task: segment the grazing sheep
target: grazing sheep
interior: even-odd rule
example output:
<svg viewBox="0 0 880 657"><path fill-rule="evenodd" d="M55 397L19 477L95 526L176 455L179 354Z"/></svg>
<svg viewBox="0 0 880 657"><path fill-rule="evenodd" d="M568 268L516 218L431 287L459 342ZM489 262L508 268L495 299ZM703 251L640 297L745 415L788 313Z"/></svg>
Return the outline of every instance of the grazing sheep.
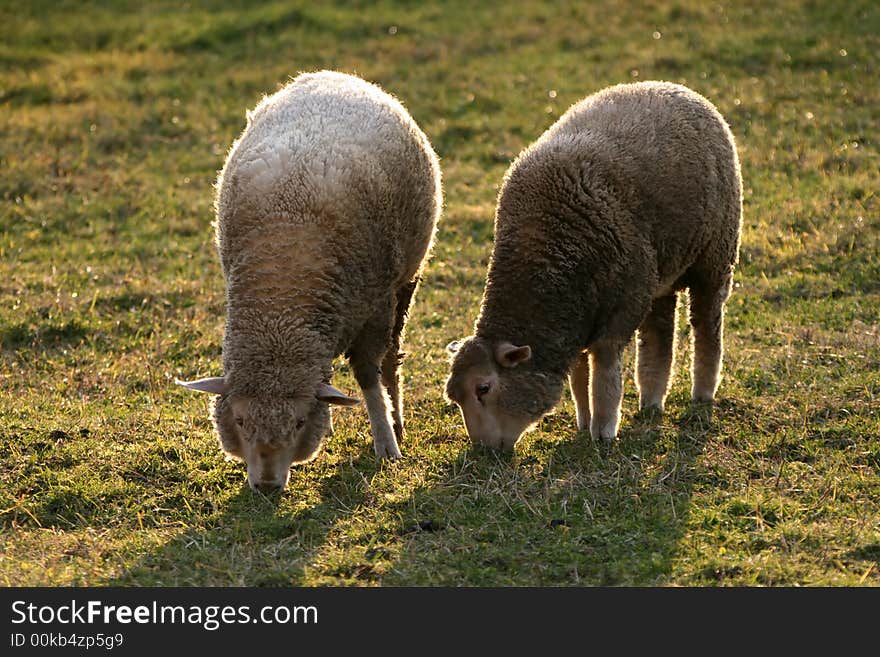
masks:
<svg viewBox="0 0 880 657"><path fill-rule="evenodd" d="M697 401L712 401L718 384L722 354L723 307L728 297L740 242L742 183L734 139L724 119L709 101L683 86L661 81L612 86L578 102L515 160L504 176L496 210L494 250L474 336L448 345L453 357L445 395L460 406L470 439L510 450L521 435L559 402L567 374L576 406L578 430L589 428L593 439L614 439L618 430L622 395L621 351L637 330L637 380L641 407L663 409L674 352L676 292L688 288L693 331L692 398Z"/></svg>
<svg viewBox="0 0 880 657"><path fill-rule="evenodd" d="M365 398L377 456L397 459L404 428L398 366L403 355L399 350L407 313L433 240L442 203L439 163L429 141L401 104L377 86L351 75L323 70L298 76L247 114L247 127L231 148L216 186L216 239L226 284L227 319L223 348L224 376L179 383L189 388L214 394L213 420L223 451L246 462L249 485L258 489L285 488L291 464L313 460L332 424L328 404L349 405L360 403L330 385L333 358L345 353Z"/></svg>

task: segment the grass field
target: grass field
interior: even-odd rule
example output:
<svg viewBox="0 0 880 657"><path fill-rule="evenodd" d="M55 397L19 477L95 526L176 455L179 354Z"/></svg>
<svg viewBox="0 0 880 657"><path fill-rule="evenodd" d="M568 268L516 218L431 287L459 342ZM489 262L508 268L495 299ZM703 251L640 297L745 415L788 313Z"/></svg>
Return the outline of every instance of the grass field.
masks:
<svg viewBox="0 0 880 657"><path fill-rule="evenodd" d="M880 8L876 2L730 2L430 3L150 2L0 2L0 585L280 585L879 586L880 572ZM638 417L630 348L626 359L624 413L619 442L606 454L576 429L570 396L507 456L471 447L456 409L442 399L447 342L471 333L491 247L494 204L500 178L513 157L576 100L609 84L648 78L683 82L715 102L737 136L746 193L741 259L727 313L725 370L714 412L689 406L688 328L682 318L673 387L664 417ZM173 386L173 379L219 374L224 317L223 283L211 233L213 185L227 149L244 125L244 111L298 72L323 68L356 72L401 98L442 157L446 203L437 243L413 309L407 337L404 460L377 464L363 407L337 412L336 431L315 463L294 469L288 491L268 499L247 489L243 465L224 460L209 422L206 397ZM354 380L341 360L334 383L354 391Z"/></svg>

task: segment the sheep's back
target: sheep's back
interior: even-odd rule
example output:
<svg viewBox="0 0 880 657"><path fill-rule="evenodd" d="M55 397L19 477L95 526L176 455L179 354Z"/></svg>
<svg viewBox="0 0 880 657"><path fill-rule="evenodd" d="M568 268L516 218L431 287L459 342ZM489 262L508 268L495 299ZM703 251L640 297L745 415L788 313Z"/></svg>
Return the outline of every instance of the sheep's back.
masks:
<svg viewBox="0 0 880 657"><path fill-rule="evenodd" d="M439 169L427 139L398 101L375 86L352 76L330 72L301 75L275 94L264 98L248 116L248 125L230 151L218 181L217 204L218 239L225 268L236 258L239 247L246 248L248 234L263 231L277 240L290 239L294 249L298 232L310 239L300 247L311 252L322 250L315 238L336 250L350 242L354 248L397 254L397 269L416 269L430 244L439 205Z"/></svg>
<svg viewBox="0 0 880 657"><path fill-rule="evenodd" d="M673 279L708 249L719 250L719 258L729 260L736 257L741 209L741 178L733 136L725 121L711 103L686 87L665 82L646 82L612 87L588 97L570 108L532 147L526 158L536 162L569 160L562 175L569 181L576 176L583 187L607 190L612 188L635 232L646 237L656 255L659 279ZM560 158L559 150L568 153Z"/></svg>

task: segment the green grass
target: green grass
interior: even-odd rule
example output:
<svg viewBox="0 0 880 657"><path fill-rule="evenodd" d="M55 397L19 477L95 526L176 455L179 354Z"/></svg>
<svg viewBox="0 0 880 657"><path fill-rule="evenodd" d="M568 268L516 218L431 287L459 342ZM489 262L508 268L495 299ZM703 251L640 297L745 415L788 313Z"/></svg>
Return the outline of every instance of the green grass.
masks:
<svg viewBox="0 0 880 657"><path fill-rule="evenodd" d="M880 8L874 1L828 2L488 3L257 3L196 1L185 3L0 2L0 547L0 585L401 585L880 586L880 159ZM448 341L471 333L491 245L495 194L508 162L576 100L609 84L646 79L681 81L710 98L726 116L738 140L746 187L742 257L728 311L725 372L714 410L689 406L688 329L682 317L674 385L664 417L638 416L629 350L621 439L605 453L576 431L570 397L508 456L471 448L455 408L442 400ZM441 155L447 201L437 244L410 318L405 366L407 435L402 462L377 464L363 408L337 412L336 431L315 463L294 469L288 491L271 500L248 490L242 465L224 460L209 423L206 398L173 386L173 378L218 374L224 318L223 283L210 232L213 183L228 146L244 126L244 111L299 71L321 68L355 71L403 100ZM342 361L335 381L353 390L353 379Z"/></svg>

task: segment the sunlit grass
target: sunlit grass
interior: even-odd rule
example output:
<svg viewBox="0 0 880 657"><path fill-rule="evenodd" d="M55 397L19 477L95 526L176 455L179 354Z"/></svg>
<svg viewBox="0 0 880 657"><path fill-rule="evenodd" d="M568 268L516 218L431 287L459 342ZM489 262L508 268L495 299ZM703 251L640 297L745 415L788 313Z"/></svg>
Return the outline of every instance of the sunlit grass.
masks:
<svg viewBox="0 0 880 657"><path fill-rule="evenodd" d="M685 0L660 3L359 3L349 7L310 3L149 3L29 3L0 6L0 562L0 585L878 585L880 581L880 204L877 197L880 13L875 2L705 3ZM664 417L638 416L629 351L621 440L607 453L576 432L569 398L508 456L471 448L456 410L442 399L447 343L473 329L492 241L492 220L498 184L511 159L580 97L609 84L646 79L681 81L710 98L732 124L744 170L745 212L741 259L727 315L727 351L719 401L713 410L689 406L688 329L682 312L674 383ZM173 378L218 374L224 318L223 285L210 228L214 181L228 146L244 126L244 111L299 71L330 67L360 74L399 96L433 142L442 163L447 202L436 246L410 317L404 369L408 433L402 462L380 465L374 459L364 409L342 410L320 459L294 471L288 491L272 500L250 492L241 465L225 460L211 431L205 398L173 386ZM356 384L341 360L336 381L345 388Z"/></svg>

